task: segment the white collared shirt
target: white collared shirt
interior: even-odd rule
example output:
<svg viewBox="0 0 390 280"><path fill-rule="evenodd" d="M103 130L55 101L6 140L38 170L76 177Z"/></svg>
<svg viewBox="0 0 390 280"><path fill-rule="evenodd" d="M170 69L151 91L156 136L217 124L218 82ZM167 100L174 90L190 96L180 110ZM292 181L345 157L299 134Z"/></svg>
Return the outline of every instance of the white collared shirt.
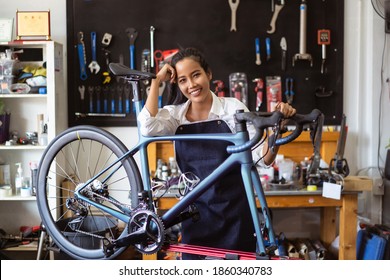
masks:
<svg viewBox="0 0 390 280"><path fill-rule="evenodd" d="M178 127L183 124L194 123L187 120L186 115L188 109L191 102L189 99L187 102L177 105L168 105L159 109L156 116L152 117L148 110L144 107L139 114L138 118L141 134L145 136L151 136L174 135ZM235 98L231 97L218 97L212 92L213 100L211 109L207 120L221 120L225 121L233 133L236 133L234 120L233 116L236 111L241 109L247 112L249 111L247 107L242 102ZM252 152L255 163L262 157L262 149L263 145L261 145ZM255 133L255 128L249 123L248 130L251 138ZM258 164L265 166L262 159Z"/></svg>

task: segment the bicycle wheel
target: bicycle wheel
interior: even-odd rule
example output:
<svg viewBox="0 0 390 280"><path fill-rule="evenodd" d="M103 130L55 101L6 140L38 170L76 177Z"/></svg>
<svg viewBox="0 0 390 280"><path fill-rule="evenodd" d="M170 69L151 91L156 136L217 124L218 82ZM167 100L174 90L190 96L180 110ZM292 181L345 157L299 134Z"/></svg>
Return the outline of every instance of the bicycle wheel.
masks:
<svg viewBox="0 0 390 280"><path fill-rule="evenodd" d="M37 199L39 211L43 222L49 234L60 249L73 258L80 259L107 259L103 250L103 244L109 240L128 234L126 218L130 216L130 210L138 205L138 194L141 184L141 177L137 166L132 156L127 157L107 169L111 165L128 150L120 140L110 133L99 128L88 126L79 126L68 129L55 138L46 149L41 159L38 172L38 180ZM79 188L94 176L101 173L96 179L81 191L81 195L90 199L90 204L75 196L75 190ZM121 215L122 221L116 217L99 209L98 205L106 205ZM114 258L121 254L127 247L123 247L116 250L109 258Z"/></svg>

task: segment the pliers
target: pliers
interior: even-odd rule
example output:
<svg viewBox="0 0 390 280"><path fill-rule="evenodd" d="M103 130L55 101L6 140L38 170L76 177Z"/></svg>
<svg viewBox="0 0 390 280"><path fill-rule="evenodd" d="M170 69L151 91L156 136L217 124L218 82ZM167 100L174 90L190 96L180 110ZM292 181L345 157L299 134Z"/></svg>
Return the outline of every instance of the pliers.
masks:
<svg viewBox="0 0 390 280"><path fill-rule="evenodd" d="M286 78L285 85L286 85L286 89L285 94L288 104L291 104L293 101L293 97L295 93L294 94L293 87L293 78Z"/></svg>

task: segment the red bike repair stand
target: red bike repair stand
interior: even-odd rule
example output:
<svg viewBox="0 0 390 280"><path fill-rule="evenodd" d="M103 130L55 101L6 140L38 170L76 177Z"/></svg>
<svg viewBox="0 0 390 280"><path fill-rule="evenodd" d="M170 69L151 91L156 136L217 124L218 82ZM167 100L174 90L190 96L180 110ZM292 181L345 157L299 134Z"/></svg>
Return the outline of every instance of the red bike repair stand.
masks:
<svg viewBox="0 0 390 280"><path fill-rule="evenodd" d="M185 253L206 256L213 259L234 260L254 260L258 259L271 260L290 259L288 257L272 256L260 256L255 253L251 252L238 251L222 249L207 247L193 245L181 244L177 244L173 245L168 245L163 247L163 249L170 252L179 253Z"/></svg>

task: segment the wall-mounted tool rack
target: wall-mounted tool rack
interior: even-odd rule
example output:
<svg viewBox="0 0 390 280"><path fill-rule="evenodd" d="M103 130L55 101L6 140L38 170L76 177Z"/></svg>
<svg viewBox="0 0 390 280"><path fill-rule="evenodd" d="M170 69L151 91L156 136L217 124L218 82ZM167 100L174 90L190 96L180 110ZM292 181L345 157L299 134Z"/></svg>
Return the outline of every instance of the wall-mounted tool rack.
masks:
<svg viewBox="0 0 390 280"><path fill-rule="evenodd" d="M105 1L101 0L68 0L67 5L68 29L68 80L69 122L71 126L79 124L92 124L100 126L124 126L135 125L135 117L130 107L130 113L125 112L124 93L122 97L122 111L119 110L118 90L121 93L121 82L113 78L107 86L102 83L108 77L101 75L106 70L106 57L115 62L123 61L129 67L131 49L127 29L134 28L137 32L133 50L136 70L141 70L143 51L150 48L150 27L154 26L154 50L167 50L191 46L202 49L213 71L213 80L222 80L228 86L230 73L245 72L248 78L249 106L251 110L256 110L255 78L261 78L265 81L267 76L281 76L283 100L288 101L284 95L286 78L293 78L293 95L292 105L300 112L306 113L317 107L325 114L325 125L340 125L343 109L343 47L344 25L344 1L334 0L286 0L282 1L254 0L241 1L236 11L236 31L231 31L231 11L228 0L208 1L204 0L195 2L188 0L175 1L161 0L146 0L142 1L128 0ZM80 79L79 38L80 30L84 35L84 39L86 71L88 76L85 80ZM89 70L88 66L92 59L91 33L96 32L96 60L101 68L98 74L92 74ZM93 105L90 106L88 87L100 87L100 113L96 111L98 94L92 93ZM306 5L305 49L302 56L302 4ZM287 45L285 70L281 70L283 52L280 45L282 37L285 37ZM256 64L255 38L259 38L261 65ZM110 44L104 51L103 37L106 33L112 36ZM275 12L279 13L274 24L274 33L267 33L272 29L270 25ZM270 57L267 61L265 39L269 37ZM266 91L260 109L267 110ZM84 100L81 99L79 87L84 86ZM106 111L104 111L104 96L106 96ZM305 54L311 55L309 60ZM276 5L271 7L272 1ZM111 104L115 105L114 111Z"/></svg>

